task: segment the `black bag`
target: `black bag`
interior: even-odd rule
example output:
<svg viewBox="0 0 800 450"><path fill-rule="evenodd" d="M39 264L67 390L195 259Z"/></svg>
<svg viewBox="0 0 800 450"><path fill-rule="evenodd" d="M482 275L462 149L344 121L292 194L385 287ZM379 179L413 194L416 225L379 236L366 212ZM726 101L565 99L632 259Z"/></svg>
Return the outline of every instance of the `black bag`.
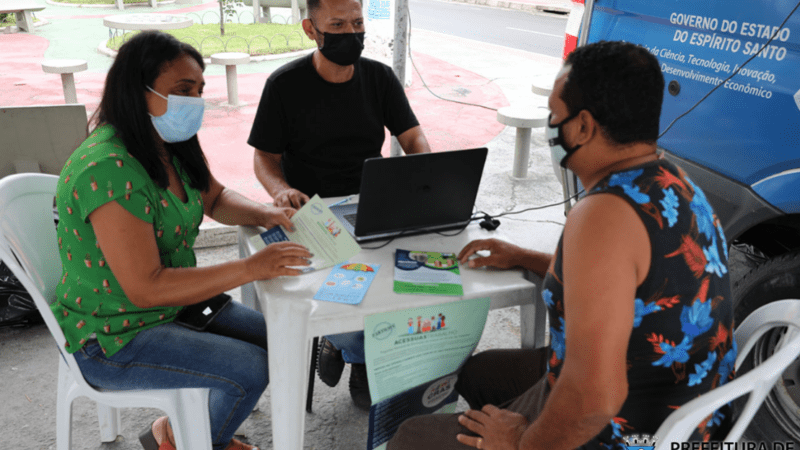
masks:
<svg viewBox="0 0 800 450"><path fill-rule="evenodd" d="M5 264L0 261L0 327L13 326L29 326L43 322L42 317L38 310L34 301L19 281Z"/></svg>

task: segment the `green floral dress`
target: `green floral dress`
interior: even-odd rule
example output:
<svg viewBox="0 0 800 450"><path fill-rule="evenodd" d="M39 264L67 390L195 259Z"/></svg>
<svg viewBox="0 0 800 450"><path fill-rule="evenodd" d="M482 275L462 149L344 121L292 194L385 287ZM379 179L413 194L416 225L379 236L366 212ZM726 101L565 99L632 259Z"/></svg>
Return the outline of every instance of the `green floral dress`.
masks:
<svg viewBox="0 0 800 450"><path fill-rule="evenodd" d="M62 277L57 287L57 300L51 306L66 336L66 348L69 353L77 352L94 333L106 356L113 355L142 330L173 321L181 307L138 308L129 301L111 270L100 248L88 217L94 210L108 202L115 201L136 217L152 224L162 264L166 267L193 267L197 265L193 247L203 215L203 204L200 191L189 187L187 175L175 158L173 162L189 199L184 203L168 190L160 188L149 176L141 164L126 149L112 126L105 125L98 128L70 157L61 172L56 195L59 218L57 233L63 269Z"/></svg>

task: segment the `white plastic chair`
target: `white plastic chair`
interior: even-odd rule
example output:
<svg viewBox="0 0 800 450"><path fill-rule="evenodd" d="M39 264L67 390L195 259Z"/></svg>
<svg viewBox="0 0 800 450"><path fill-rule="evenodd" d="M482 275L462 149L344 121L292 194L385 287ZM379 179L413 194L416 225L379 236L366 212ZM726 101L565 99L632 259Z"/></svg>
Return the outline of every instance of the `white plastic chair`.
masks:
<svg viewBox="0 0 800 450"><path fill-rule="evenodd" d="M85 396L97 402L101 441L110 442L115 440L122 428L118 408L144 407L165 410L172 425L178 450L208 450L212 449L209 410L209 390L205 388L121 391L96 390L86 382L74 357L63 350L66 339L49 306L50 302L55 299L55 289L62 270L53 218L53 202L58 176L32 173L11 175L0 179L0 258L21 282L34 300L56 342L60 353L57 402L57 450L69 450L72 446L72 403L75 398Z"/></svg>
<svg viewBox="0 0 800 450"><path fill-rule="evenodd" d="M669 416L659 428L655 435L658 439L656 450L670 449L672 443L686 442L695 428L712 413L725 404L749 393L746 405L725 438L724 442L738 442L745 430L783 372L800 354L800 300L788 299L769 303L759 308L747 317L735 330L735 337L739 353L735 365L737 370L757 341L767 332L776 327L789 327L771 356L748 372L721 386L683 405Z"/></svg>

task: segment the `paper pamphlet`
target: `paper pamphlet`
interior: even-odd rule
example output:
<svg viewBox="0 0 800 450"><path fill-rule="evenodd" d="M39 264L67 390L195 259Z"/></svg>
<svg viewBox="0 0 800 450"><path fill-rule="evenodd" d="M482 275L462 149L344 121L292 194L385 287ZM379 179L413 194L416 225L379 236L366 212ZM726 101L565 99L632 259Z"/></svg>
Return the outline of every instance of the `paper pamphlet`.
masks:
<svg viewBox="0 0 800 450"><path fill-rule="evenodd" d="M331 271L327 278L314 297L314 299L349 304L358 304L362 302L367 291L378 271L380 264L353 263L349 262L344 264L337 264Z"/></svg>
<svg viewBox="0 0 800 450"><path fill-rule="evenodd" d="M392 437L403 420L416 415L440 412L454 412L458 396L454 388L458 372L478 344L487 318L490 302L487 297L405 310L376 314L365 317L365 354L372 404L369 423L368 450L384 449L388 440Z"/></svg>
<svg viewBox="0 0 800 450"><path fill-rule="evenodd" d="M457 257L454 253L446 253L397 249L395 253L394 291L397 293L443 295L463 296L463 290Z"/></svg>
<svg viewBox="0 0 800 450"><path fill-rule="evenodd" d="M274 227L250 239L257 251L274 242L290 241L305 245L314 256L311 260L312 265L303 267L304 271L317 270L335 265L345 261L360 252L361 248L320 198L317 194L295 213L291 220L296 229L292 233L280 226Z"/></svg>

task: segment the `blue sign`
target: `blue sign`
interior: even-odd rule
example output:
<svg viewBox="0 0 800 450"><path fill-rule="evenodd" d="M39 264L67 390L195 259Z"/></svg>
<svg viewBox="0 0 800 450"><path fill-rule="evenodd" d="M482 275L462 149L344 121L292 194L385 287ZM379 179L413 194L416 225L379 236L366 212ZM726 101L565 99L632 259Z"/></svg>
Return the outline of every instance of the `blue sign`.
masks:
<svg viewBox="0 0 800 450"><path fill-rule="evenodd" d="M368 19L389 19L390 17L391 0L369 0L368 15Z"/></svg>

